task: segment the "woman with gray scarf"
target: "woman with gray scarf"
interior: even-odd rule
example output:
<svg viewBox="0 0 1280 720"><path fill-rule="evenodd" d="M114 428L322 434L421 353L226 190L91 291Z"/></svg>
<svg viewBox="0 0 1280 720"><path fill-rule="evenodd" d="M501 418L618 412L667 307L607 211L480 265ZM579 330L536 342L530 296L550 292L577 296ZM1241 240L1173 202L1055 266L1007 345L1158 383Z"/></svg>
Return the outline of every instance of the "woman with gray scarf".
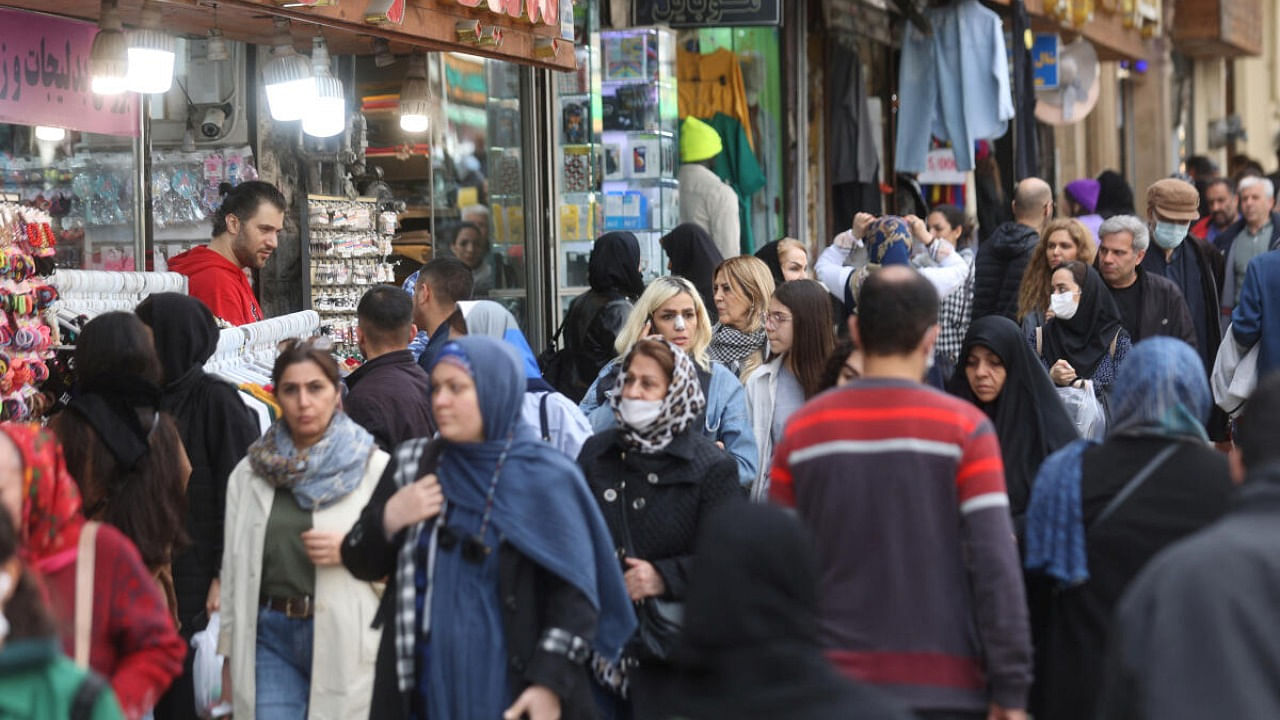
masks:
<svg viewBox="0 0 1280 720"><path fill-rule="evenodd" d="M236 718L347 718L368 716L372 694L374 662L380 634L370 626L381 595L381 584L357 581L341 564L340 543L371 495L390 457L375 446L373 437L341 411L338 369L326 339L286 341L272 371L274 394L283 414L254 445L229 477L223 562L219 653L229 658L232 698Z"/></svg>

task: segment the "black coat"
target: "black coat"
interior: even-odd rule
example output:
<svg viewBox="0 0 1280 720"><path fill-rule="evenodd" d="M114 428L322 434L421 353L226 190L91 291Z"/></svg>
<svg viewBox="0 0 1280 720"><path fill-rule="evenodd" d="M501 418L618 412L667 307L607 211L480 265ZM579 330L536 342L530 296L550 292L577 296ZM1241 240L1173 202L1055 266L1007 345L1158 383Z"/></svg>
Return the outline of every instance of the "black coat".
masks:
<svg viewBox="0 0 1280 720"><path fill-rule="evenodd" d="M598 612L579 590L539 566L508 543L499 544L499 595L502 599L503 629L509 657L508 672L509 702L530 685L542 685L555 692L561 701L561 717L567 720L586 720L597 716L588 669L559 655L540 650L538 644L547 628L559 628L579 637L593 638ZM409 717L411 697L399 691L396 671L395 622L398 587L396 568L398 553L408 534L404 529L388 542L381 523L387 502L397 490L395 478L397 464L393 455L361 516L343 541L341 552L344 565L356 578L367 581L386 580L386 587L372 626L383 630L375 665L374 689L369 719L373 720L395 720ZM434 471L435 455L428 451L420 462L416 476L420 477Z"/></svg>
<svg viewBox="0 0 1280 720"><path fill-rule="evenodd" d="M1194 324L1180 288L1172 281L1161 276L1146 272L1139 265L1137 272L1141 293L1141 310L1138 328L1127 328L1134 344L1148 337L1159 336L1175 337L1198 349Z"/></svg>
<svg viewBox="0 0 1280 720"><path fill-rule="evenodd" d="M385 354L370 360L347 377L346 384L349 391L343 402L345 413L373 436L381 449L388 452L404 441L433 435L434 431L430 415L429 376L415 361L410 351L406 349Z"/></svg>
<svg viewBox="0 0 1280 720"><path fill-rule="evenodd" d="M563 329L564 346L570 357L571 377L566 386L557 388L576 403L580 403L601 369L618 355L614 344L632 309L632 304L622 294L592 290L579 296L573 300L565 317Z"/></svg>
<svg viewBox="0 0 1280 720"><path fill-rule="evenodd" d="M1018 323L1017 304L1022 278L1032 253L1039 240L1039 234L1035 229L1017 222L1006 222L998 227L990 237L980 245L975 262L974 295L972 306L972 321L993 314L1001 314Z"/></svg>
<svg viewBox="0 0 1280 720"><path fill-rule="evenodd" d="M623 551L623 512L634 544L632 556L650 562L662 577L666 588L665 599L682 600L686 593L696 536L701 522L714 507L741 494L736 463L728 454L698 432L689 430L675 437L663 451L651 454L629 450L623 443L619 432L615 427L593 436L584 445L577 460L600 507L621 555Z"/></svg>

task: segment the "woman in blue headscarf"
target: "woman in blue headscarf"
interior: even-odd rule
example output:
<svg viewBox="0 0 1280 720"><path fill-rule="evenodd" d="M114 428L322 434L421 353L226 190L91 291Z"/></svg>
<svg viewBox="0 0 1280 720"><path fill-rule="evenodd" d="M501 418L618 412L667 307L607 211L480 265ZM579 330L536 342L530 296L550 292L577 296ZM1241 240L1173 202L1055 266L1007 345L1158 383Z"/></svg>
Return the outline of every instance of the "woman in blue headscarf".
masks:
<svg viewBox="0 0 1280 720"><path fill-rule="evenodd" d="M1026 523L1026 567L1030 575L1029 598L1037 658L1031 711L1039 719L1093 717L1105 642L1112 611L1126 587L1152 556L1168 545L1216 520L1224 511L1232 488L1226 458L1211 446L1204 427L1212 404L1209 387L1197 352L1181 340L1156 336L1135 345L1111 389L1112 425L1103 444L1079 439L1046 458L1033 485Z"/></svg>
<svg viewBox="0 0 1280 720"><path fill-rule="evenodd" d="M356 577L389 580L376 620L384 627L376 667L372 718L403 718L594 717L590 672L611 666L636 624L607 528L579 470L568 457L547 450L519 415L526 383L514 348L492 337L464 337L443 347L431 369L432 412L440 437L410 441L398 447L368 506L342 544L343 561Z"/></svg>

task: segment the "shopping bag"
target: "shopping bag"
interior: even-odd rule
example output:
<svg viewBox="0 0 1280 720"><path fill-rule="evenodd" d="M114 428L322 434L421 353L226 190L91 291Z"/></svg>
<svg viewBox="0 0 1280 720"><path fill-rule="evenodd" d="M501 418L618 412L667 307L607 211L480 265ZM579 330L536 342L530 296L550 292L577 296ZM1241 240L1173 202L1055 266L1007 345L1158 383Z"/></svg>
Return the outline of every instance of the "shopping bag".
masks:
<svg viewBox="0 0 1280 720"><path fill-rule="evenodd" d="M1062 402L1082 438L1099 441L1104 438L1106 430L1106 418L1105 411L1094 390L1093 382L1085 379L1083 387L1060 387L1056 388Z"/></svg>
<svg viewBox="0 0 1280 720"><path fill-rule="evenodd" d="M1236 341L1229 325L1221 343L1216 358L1210 380L1215 403L1232 417L1238 415L1248 397L1252 394L1257 382L1257 369L1258 343L1246 350Z"/></svg>
<svg viewBox="0 0 1280 720"><path fill-rule="evenodd" d="M192 670L194 694L194 709L199 718L215 718L228 714L230 708L221 705L222 686L222 669L224 658L216 653L220 623L220 615L216 612L211 615L206 628L192 635L191 644L195 651Z"/></svg>

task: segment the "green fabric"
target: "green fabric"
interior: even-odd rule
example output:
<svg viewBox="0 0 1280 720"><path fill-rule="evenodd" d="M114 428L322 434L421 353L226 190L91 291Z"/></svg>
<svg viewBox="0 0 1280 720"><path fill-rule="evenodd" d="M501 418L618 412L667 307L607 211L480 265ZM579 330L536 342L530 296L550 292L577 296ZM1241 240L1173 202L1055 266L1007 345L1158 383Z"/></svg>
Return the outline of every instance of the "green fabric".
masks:
<svg viewBox="0 0 1280 720"><path fill-rule="evenodd" d="M9 640L0 650L0 718L17 718L37 720L66 720L69 716L75 695L86 674L62 654L56 638ZM94 720L124 720L111 688L105 685L94 705L90 717Z"/></svg>
<svg viewBox="0 0 1280 720"><path fill-rule="evenodd" d="M260 595L279 598L288 598L305 596L314 597L315 569L306 552L301 537L302 532L312 529L312 515L300 507L289 488L280 488L276 490L265 532Z"/></svg>
<svg viewBox="0 0 1280 720"><path fill-rule="evenodd" d="M740 221L740 247L742 254L750 255L755 252L751 213L751 196L765 187L767 180L753 151L741 123L736 119L723 113L717 113L706 121L720 134L724 150L714 158L711 168L718 176L730 184L738 197Z"/></svg>

